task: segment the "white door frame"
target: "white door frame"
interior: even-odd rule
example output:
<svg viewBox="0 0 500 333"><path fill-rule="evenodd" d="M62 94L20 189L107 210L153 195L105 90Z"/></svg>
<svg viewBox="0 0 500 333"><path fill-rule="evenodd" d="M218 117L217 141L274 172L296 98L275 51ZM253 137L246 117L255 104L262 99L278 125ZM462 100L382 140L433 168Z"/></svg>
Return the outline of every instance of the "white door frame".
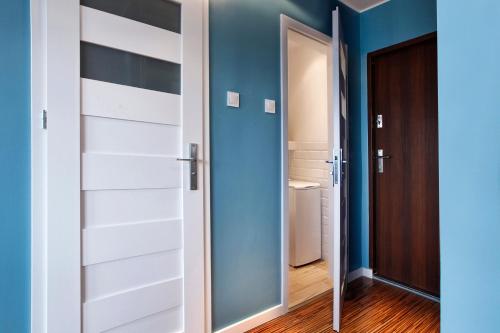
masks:
<svg viewBox="0 0 500 333"><path fill-rule="evenodd" d="M288 277L289 255L289 193L288 182L289 176L288 153L288 31L292 30L315 40L327 46L330 53L331 53L332 38L300 22L282 14L280 18L281 22L281 41L280 45L281 61L280 60L281 68L281 187L281 225L282 235L281 240L282 284L282 304L288 312ZM330 116L331 110L332 97L331 89L328 89L329 93L328 102L328 112ZM332 65L332 58L329 54L328 64L329 82L331 82L330 69ZM329 126L329 142L331 139L331 130Z"/></svg>
<svg viewBox="0 0 500 333"><path fill-rule="evenodd" d="M71 112L80 108L80 73L79 64L80 22L80 2L76 0L31 0L31 186L31 333L68 332L68 326L75 329L70 331L78 332L81 328L81 232L80 223L68 223L68 221L80 221L80 112ZM204 33L203 48L203 106L203 153L204 191L203 195L205 232L203 245L204 249L205 271L199 278L204 280L205 298L199 301L204 305L204 326L207 332L211 331L210 232L210 177L209 118L209 81L208 0L198 0L203 6ZM42 110L48 110L50 133L42 128ZM56 90L50 89L57 74L57 81L62 79L68 83ZM61 136L70 140L60 140Z"/></svg>

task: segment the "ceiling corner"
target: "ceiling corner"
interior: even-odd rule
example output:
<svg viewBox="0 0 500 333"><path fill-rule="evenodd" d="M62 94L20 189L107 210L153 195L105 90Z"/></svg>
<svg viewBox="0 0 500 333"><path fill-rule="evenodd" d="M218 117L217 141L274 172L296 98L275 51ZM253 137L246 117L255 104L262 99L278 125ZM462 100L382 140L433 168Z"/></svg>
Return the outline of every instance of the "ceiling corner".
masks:
<svg viewBox="0 0 500 333"><path fill-rule="evenodd" d="M390 0L337 0L341 3L347 6L357 12L360 13L367 11L385 3L389 1Z"/></svg>

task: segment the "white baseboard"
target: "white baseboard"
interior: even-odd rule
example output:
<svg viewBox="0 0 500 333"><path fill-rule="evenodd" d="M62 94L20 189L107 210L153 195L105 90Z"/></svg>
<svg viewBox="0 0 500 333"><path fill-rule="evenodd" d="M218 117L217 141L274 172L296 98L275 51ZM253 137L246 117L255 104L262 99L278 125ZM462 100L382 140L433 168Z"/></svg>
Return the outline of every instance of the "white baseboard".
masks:
<svg viewBox="0 0 500 333"><path fill-rule="evenodd" d="M216 333L240 333L245 332L249 330L287 313L286 307L281 304L261 312L239 322L226 327L215 332Z"/></svg>
<svg viewBox="0 0 500 333"><path fill-rule="evenodd" d="M351 282L361 277L373 278L373 273L372 269L362 267L360 268L355 270L349 273L348 277L348 281Z"/></svg>
<svg viewBox="0 0 500 333"><path fill-rule="evenodd" d="M241 321L216 331L215 333L240 333L245 332L249 330L265 323L287 313L286 307L282 305L278 305L262 312L245 319ZM371 279L373 276L372 269L362 267L349 273L348 278L349 282L353 281L361 277L366 277Z"/></svg>

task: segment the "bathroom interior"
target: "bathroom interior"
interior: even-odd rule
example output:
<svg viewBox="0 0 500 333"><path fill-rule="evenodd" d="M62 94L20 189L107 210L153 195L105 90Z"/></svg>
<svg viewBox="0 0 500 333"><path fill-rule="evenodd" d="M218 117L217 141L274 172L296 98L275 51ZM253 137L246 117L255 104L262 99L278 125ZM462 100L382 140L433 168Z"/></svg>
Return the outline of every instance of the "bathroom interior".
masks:
<svg viewBox="0 0 500 333"><path fill-rule="evenodd" d="M328 157L330 130L328 124L329 104L329 66L330 46L290 29L288 35L288 159L289 181L289 245L288 300L289 308L294 308L332 289L331 271L329 259L330 240L329 179L330 166L326 163Z"/></svg>

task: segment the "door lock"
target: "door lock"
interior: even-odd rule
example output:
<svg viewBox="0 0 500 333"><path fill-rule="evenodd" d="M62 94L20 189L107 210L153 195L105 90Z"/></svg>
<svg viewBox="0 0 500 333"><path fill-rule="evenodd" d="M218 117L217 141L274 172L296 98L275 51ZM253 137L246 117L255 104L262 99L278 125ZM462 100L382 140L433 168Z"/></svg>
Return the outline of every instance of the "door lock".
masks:
<svg viewBox="0 0 500 333"><path fill-rule="evenodd" d="M380 174L384 172L384 159L389 159L393 157L389 155L384 155L384 153L383 149L378 149L377 151L377 155L373 157L373 158L377 160L377 169Z"/></svg>

